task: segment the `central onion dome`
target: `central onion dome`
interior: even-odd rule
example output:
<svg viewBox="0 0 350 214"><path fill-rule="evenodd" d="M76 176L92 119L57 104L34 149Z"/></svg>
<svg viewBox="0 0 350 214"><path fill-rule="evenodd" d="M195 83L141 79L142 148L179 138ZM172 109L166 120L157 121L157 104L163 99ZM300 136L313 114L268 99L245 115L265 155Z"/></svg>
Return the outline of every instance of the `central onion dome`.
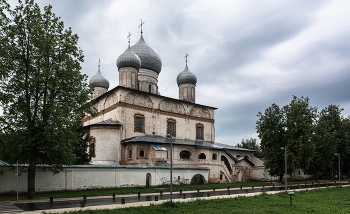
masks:
<svg viewBox="0 0 350 214"><path fill-rule="evenodd" d="M141 68L149 69L159 74L161 71L162 66L162 62L160 57L156 51L152 48L145 42L143 37L141 33L141 36L139 40L135 45L131 46L131 51L133 52L140 58L141 62Z"/></svg>
<svg viewBox="0 0 350 214"><path fill-rule="evenodd" d="M196 85L197 81L197 79L194 73L191 72L188 68L187 64L186 62L186 66L184 70L178 74L177 79L177 84L179 85L183 84L188 83Z"/></svg>
<svg viewBox="0 0 350 214"><path fill-rule="evenodd" d="M89 81L89 85L95 87L101 87L107 89L109 88L109 81L105 78L103 76L100 71L100 65L98 65L98 71L95 75L91 77Z"/></svg>
<svg viewBox="0 0 350 214"><path fill-rule="evenodd" d="M140 69L141 65L141 61L139 57L134 53L131 51L130 44L123 54L118 57L117 61L117 65L118 69L125 67L132 67L138 70Z"/></svg>

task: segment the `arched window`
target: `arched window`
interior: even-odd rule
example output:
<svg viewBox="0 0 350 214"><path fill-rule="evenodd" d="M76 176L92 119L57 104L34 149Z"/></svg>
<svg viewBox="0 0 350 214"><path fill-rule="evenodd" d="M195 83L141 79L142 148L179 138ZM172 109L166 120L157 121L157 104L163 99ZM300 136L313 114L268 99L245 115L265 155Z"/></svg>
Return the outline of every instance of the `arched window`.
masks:
<svg viewBox="0 0 350 214"><path fill-rule="evenodd" d="M190 152L185 150L184 150L180 152L180 158L183 159L189 159L190 157Z"/></svg>
<svg viewBox="0 0 350 214"><path fill-rule="evenodd" d="M199 154L198 160L199 159L206 159L206 155L203 153Z"/></svg>
<svg viewBox="0 0 350 214"><path fill-rule="evenodd" d="M176 121L172 119L168 119L167 122L167 134L169 134L174 137L176 136Z"/></svg>
<svg viewBox="0 0 350 214"><path fill-rule="evenodd" d="M140 150L139 153L139 157L144 157L145 155L144 150Z"/></svg>
<svg viewBox="0 0 350 214"><path fill-rule="evenodd" d="M212 160L217 160L217 154L215 152L212 156Z"/></svg>

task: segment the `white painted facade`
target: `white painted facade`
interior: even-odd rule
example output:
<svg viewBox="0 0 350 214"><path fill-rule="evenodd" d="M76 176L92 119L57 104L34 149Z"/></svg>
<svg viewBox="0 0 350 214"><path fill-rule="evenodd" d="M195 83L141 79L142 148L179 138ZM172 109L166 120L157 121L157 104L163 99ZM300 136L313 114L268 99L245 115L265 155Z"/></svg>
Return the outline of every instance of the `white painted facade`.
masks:
<svg viewBox="0 0 350 214"><path fill-rule="evenodd" d="M44 172L40 170L37 170L36 175L36 191L47 191L70 190L90 189L101 188L129 187L146 186L146 179L149 175L149 185L152 186L169 185L170 181L170 172L169 168L155 167L118 166L93 166L90 165L86 166L76 166L64 167L64 170L57 174L48 171ZM208 169L202 168L173 168L173 184L189 184L192 178L196 175L202 176L204 180L208 180ZM12 167L4 165L0 165L0 193L12 192L16 191L17 185L17 178ZM18 178L18 188L19 192L23 192L27 191L27 173L23 172Z"/></svg>

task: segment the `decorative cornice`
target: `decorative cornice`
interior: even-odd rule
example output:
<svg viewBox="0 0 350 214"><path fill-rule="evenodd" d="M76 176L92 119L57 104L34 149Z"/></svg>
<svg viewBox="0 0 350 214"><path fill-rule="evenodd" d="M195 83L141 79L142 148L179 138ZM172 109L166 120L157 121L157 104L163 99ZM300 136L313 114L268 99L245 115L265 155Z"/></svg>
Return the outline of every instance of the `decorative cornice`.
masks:
<svg viewBox="0 0 350 214"><path fill-rule="evenodd" d="M109 112L115 109L119 106L125 107L128 108L140 110L163 115L177 117L188 119L192 119L194 120L212 123L216 120L205 118L192 116L187 114L182 114L171 112L145 107L132 104L123 102L119 102L101 111L94 117L89 116L83 119L82 122L85 122L90 120L96 118L101 115Z"/></svg>

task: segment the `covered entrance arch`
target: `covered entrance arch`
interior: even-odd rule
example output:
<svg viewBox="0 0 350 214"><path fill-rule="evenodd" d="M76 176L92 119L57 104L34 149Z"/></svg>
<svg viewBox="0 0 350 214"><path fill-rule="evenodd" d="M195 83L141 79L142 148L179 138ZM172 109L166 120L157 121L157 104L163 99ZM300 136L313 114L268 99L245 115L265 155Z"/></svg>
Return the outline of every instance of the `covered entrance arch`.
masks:
<svg viewBox="0 0 350 214"><path fill-rule="evenodd" d="M203 184L205 183L205 179L201 174L197 174L193 176L191 180L191 183L189 184Z"/></svg>

